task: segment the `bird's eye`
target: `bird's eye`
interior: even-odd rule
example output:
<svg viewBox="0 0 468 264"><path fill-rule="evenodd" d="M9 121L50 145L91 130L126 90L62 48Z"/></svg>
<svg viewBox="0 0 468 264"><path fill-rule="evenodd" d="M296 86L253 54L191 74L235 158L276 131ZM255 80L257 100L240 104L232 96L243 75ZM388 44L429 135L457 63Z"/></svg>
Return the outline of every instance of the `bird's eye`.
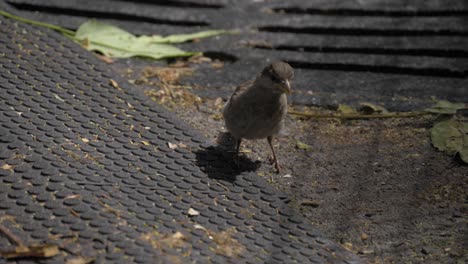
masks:
<svg viewBox="0 0 468 264"><path fill-rule="evenodd" d="M273 82L280 82L280 79L275 75L271 75L270 77Z"/></svg>

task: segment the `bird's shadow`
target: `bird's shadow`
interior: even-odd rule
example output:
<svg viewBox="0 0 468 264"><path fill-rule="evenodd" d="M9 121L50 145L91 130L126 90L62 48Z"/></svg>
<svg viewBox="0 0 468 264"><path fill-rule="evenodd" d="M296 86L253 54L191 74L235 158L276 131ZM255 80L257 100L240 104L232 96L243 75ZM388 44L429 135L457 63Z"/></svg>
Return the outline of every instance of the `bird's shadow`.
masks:
<svg viewBox="0 0 468 264"><path fill-rule="evenodd" d="M231 137L229 133L219 133L217 141L217 145L205 147L195 151L196 159L196 165L211 178L233 182L236 180L236 176L247 171L256 171L261 165L259 161L253 161L241 154L237 155L235 151L235 140Z"/></svg>

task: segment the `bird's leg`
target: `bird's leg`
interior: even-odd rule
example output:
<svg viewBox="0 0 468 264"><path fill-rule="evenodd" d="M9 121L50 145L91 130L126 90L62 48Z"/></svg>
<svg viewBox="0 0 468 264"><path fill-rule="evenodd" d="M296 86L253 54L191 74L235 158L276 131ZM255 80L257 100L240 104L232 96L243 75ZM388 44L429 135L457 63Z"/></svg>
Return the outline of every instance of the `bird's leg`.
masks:
<svg viewBox="0 0 468 264"><path fill-rule="evenodd" d="M239 155L240 147L242 139L242 138L238 139L235 139L236 143L236 154L235 163L238 168L240 164L240 159Z"/></svg>
<svg viewBox="0 0 468 264"><path fill-rule="evenodd" d="M272 136L268 136L267 139L268 142L272 152L273 158L273 162L278 173L282 172L281 171L281 166L280 166L276 156L274 148L272 143L273 139L273 137Z"/></svg>
<svg viewBox="0 0 468 264"><path fill-rule="evenodd" d="M238 139L234 139L236 140L236 154L238 155L240 150L240 146L241 144L242 138Z"/></svg>

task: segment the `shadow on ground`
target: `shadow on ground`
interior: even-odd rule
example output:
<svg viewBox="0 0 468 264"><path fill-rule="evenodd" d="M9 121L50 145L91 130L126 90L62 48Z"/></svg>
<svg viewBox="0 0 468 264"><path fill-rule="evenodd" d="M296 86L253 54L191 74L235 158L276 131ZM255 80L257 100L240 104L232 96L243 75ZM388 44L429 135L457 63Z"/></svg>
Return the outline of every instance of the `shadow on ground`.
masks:
<svg viewBox="0 0 468 264"><path fill-rule="evenodd" d="M233 182L236 180L236 176L244 172L255 171L259 168L261 164L260 161L254 161L241 154L236 156L234 145L234 140L230 137L228 133L219 133L217 141L217 145L211 146L195 151L196 157L196 165L200 167L211 179L223 180Z"/></svg>

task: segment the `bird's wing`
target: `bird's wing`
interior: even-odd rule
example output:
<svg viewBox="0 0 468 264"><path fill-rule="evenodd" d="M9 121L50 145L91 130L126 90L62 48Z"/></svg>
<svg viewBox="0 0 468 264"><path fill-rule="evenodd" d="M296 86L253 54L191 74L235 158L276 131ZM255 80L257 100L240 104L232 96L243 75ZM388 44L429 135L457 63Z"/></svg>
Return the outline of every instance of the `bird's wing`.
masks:
<svg viewBox="0 0 468 264"><path fill-rule="evenodd" d="M254 81L255 80L250 80L238 86L231 96L229 100L230 101L234 101L243 93L250 87L253 85Z"/></svg>

